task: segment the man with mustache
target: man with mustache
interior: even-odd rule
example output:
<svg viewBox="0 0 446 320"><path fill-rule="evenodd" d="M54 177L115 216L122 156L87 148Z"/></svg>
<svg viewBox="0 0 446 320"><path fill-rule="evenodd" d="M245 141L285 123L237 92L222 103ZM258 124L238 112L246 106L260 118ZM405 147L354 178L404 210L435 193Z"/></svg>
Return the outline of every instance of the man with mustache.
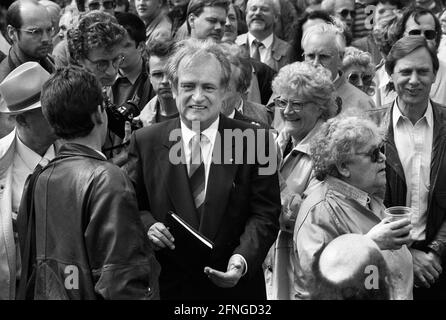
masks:
<svg viewBox="0 0 446 320"><path fill-rule="evenodd" d="M396 99L382 108L370 112L373 118L387 130L387 137L385 145L387 188L384 202L386 206L407 206L413 209L411 220L413 227L411 234L414 241L410 246L414 268L414 299L446 299L446 278L442 270L445 266L446 226L446 185L444 177L446 173L446 107L437 103L430 99L431 86L435 81L439 66L439 59L423 36L406 36L396 42L387 57L385 67L394 84L397 95Z"/></svg>
<svg viewBox="0 0 446 320"><path fill-rule="evenodd" d="M143 20L146 26L146 45L148 45L154 40L158 39L162 39L167 40L171 38L172 23L167 15L166 11L163 7L163 0L135 0L135 5L138 16Z"/></svg>
<svg viewBox="0 0 446 320"><path fill-rule="evenodd" d="M8 9L6 17L7 31L9 37L12 41L12 45L6 58L0 64L0 82L5 79L10 72L20 65L28 61L37 61L46 70L51 74L54 69L54 60L50 55L52 48L52 39L54 32L48 13L45 7L36 1L27 1L19 0L11 4ZM0 138L12 131L14 125L7 115L0 115Z"/></svg>
<svg viewBox="0 0 446 320"><path fill-rule="evenodd" d="M280 8L277 2L270 0L250 0L247 2L246 15L246 21L248 28L248 32L237 37L236 44L247 50L252 58L264 63L273 69L277 71L283 66L289 63L288 55L287 55L290 45L286 42L278 38L274 33L274 25L277 20L280 13Z"/></svg>

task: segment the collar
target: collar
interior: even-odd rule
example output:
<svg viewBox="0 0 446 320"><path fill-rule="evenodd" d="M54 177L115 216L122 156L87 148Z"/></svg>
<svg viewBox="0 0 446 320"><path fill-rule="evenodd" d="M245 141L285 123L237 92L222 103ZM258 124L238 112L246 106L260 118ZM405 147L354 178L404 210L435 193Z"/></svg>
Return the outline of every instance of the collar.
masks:
<svg viewBox="0 0 446 320"><path fill-rule="evenodd" d="M342 71L339 71L335 79L332 81L334 86L335 86L336 91L346 80L344 76Z"/></svg>
<svg viewBox="0 0 446 320"><path fill-rule="evenodd" d="M268 49L272 46L272 44L274 39L274 35L272 32L268 37L261 41L261 42L267 50ZM248 34L248 40L250 47L252 46L252 42L256 39L249 31Z"/></svg>
<svg viewBox="0 0 446 320"><path fill-rule="evenodd" d="M43 158L45 158L48 160L52 160L55 156L55 152L53 144L49 147L43 157L42 157L23 143L17 133L16 146L16 150L21 159L23 160L25 164L30 170L34 170Z"/></svg>
<svg viewBox="0 0 446 320"><path fill-rule="evenodd" d="M328 176L325 180L328 186L328 190L340 194L346 198L351 199L357 202L364 207L367 207L371 200L371 198L368 193L365 192L341 180L332 176Z"/></svg>
<svg viewBox="0 0 446 320"><path fill-rule="evenodd" d="M135 68L135 69L130 72L130 73L124 75L121 69L119 69L117 76L115 81L119 79L120 78L124 78L124 77L128 79L132 85L133 86L137 80L140 75L142 71L142 69L140 68Z"/></svg>
<svg viewBox="0 0 446 320"><path fill-rule="evenodd" d="M235 113L236 110L234 108L233 110L227 117L231 119L234 119Z"/></svg>
<svg viewBox="0 0 446 320"><path fill-rule="evenodd" d="M316 123L312 130L296 145L295 144L294 140L292 140L293 144L293 150L299 151L308 155L311 155L310 150L310 144L314 137L319 131L320 128L324 122L323 120L319 119ZM279 134L277 138L277 143L280 149L282 154L284 153L285 149L289 142L290 138L292 139L288 133L283 129Z"/></svg>
<svg viewBox="0 0 446 320"><path fill-rule="evenodd" d="M146 27L146 36L148 36L156 27L161 21L164 17L164 16L161 11Z"/></svg>
<svg viewBox="0 0 446 320"><path fill-rule="evenodd" d="M240 102L238 106L236 106L237 111L238 111L243 114L244 104L244 100L242 99L240 99Z"/></svg>
<svg viewBox="0 0 446 320"><path fill-rule="evenodd" d="M217 133L218 130L220 117L216 117L218 118L206 129L201 132L211 143L212 144L214 143ZM190 129L184 124L182 120L180 120L180 124L182 136L182 138L184 141L185 145L189 145L190 141L196 134L196 132Z"/></svg>
<svg viewBox="0 0 446 320"><path fill-rule="evenodd" d="M399 108L398 103L398 98L396 98L394 102L392 113L393 121L393 128L396 128L399 123L405 119L407 119L407 117L402 114ZM418 121L425 119L429 127L433 128L433 109L431 103L429 99L427 108L424 115Z"/></svg>

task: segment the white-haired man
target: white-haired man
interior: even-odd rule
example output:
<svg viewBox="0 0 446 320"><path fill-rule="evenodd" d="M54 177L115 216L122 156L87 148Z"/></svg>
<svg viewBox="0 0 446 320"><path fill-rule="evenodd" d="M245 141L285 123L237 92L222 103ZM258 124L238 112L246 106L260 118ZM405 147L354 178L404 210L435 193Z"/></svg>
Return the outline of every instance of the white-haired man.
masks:
<svg viewBox="0 0 446 320"><path fill-rule="evenodd" d="M246 11L246 21L248 28L248 32L237 37L236 43L248 51L251 57L266 64L277 71L283 66L289 63L288 55L287 55L290 45L286 42L277 37L274 33L274 26L280 13L280 8L278 2L273 0L248 0Z"/></svg>
<svg viewBox="0 0 446 320"><path fill-rule="evenodd" d="M302 45L305 60L316 65L321 65L329 70L332 75L332 79L336 89L337 94L342 100L342 113L355 113L359 110L369 110L375 108L373 100L363 92L349 83L346 79L344 74L339 70L341 70L345 47L345 38L339 29L334 26L326 24L318 24L308 29L304 35L302 41Z"/></svg>

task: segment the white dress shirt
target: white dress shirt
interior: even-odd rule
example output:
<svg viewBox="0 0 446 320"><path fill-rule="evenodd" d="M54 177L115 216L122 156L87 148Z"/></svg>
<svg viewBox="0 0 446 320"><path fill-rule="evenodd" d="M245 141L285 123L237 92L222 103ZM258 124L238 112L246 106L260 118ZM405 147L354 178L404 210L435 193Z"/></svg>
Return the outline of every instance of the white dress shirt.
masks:
<svg viewBox="0 0 446 320"><path fill-rule="evenodd" d="M264 45L259 47L259 50L261 62L265 63L265 61L269 61L271 58L271 48L274 38L274 36L272 32L271 35L264 39L265 40L259 41ZM248 39L250 51L250 56L253 57L255 51L255 47L252 42L256 39L252 34L248 32Z"/></svg>
<svg viewBox="0 0 446 320"><path fill-rule="evenodd" d="M205 194L207 189L209 173L212 160L212 156L215 140L218 130L219 120L219 116L209 127L201 132L206 138L201 139L200 143L205 170ZM191 148L190 141L197 133L188 128L181 120L181 129L183 145L187 168L188 173L190 172L191 152Z"/></svg>
<svg viewBox="0 0 446 320"><path fill-rule="evenodd" d="M16 150L13 161L12 190L12 204L13 218L15 218L19 208L23 190L27 177L32 174L37 165L42 162L42 165L45 165L56 156L53 144L50 146L43 157L32 150L23 143L17 135L16 144Z"/></svg>
<svg viewBox="0 0 446 320"><path fill-rule="evenodd" d="M430 101L423 117L418 120L415 125L405 116L401 112L398 106L398 102L396 99L393 110L393 120L394 138L399 157L403 168L407 186L406 205L412 208L413 212L411 219L413 227L411 232L412 236L415 240L425 240L425 234L427 215L428 196L430 187L430 171L432 150L433 132L433 115L432 106Z"/></svg>

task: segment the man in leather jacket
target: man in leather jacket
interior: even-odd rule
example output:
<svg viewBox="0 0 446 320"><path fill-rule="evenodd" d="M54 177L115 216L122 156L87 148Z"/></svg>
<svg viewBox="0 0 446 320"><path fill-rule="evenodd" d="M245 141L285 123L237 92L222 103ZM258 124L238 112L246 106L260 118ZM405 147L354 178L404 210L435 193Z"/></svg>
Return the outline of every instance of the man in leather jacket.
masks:
<svg viewBox="0 0 446 320"><path fill-rule="evenodd" d="M99 82L92 73L76 66L59 69L45 84L42 94L43 113L58 136L67 141L59 150L56 158L45 167L36 171L29 179L24 191L19 216L19 237L22 256L22 271L18 299L159 299L158 284L159 267L144 231L138 210L135 193L130 181L123 171L106 160L100 150L107 132L107 115L103 106L103 98Z"/></svg>

